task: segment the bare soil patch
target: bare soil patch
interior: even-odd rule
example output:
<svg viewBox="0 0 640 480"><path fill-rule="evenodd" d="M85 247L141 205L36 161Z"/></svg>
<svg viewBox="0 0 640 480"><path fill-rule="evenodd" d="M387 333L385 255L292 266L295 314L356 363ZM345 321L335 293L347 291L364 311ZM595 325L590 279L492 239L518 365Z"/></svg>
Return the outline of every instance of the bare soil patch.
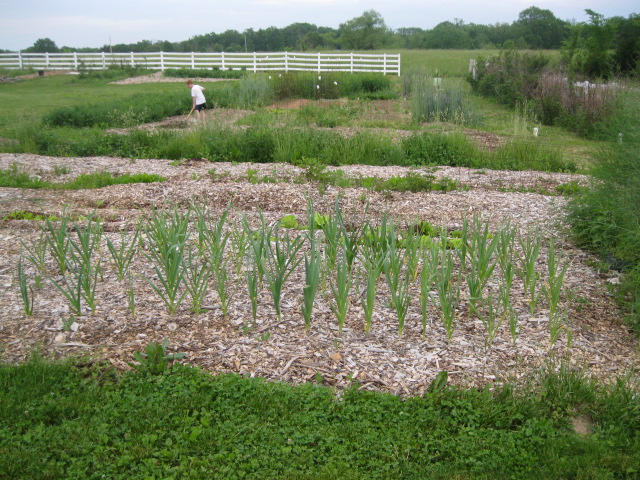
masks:
<svg viewBox="0 0 640 480"><path fill-rule="evenodd" d="M436 309L432 304L426 336L422 335L416 291L402 338L398 337L396 316L384 299L386 287L382 286L370 335L363 333L363 313L358 294L353 294L344 331L340 332L330 306L332 298L318 295L310 331L305 331L300 306L304 274L300 266L285 286L282 321L277 321L269 292L265 289L260 293L257 323L251 326L251 309L243 275L230 271L232 299L229 316L223 317L212 288L206 300L207 312L194 316L185 302L173 317L143 277L154 278L153 266L140 254L132 265L137 315L131 316L127 298L128 283L119 281L105 249L102 253L104 277L97 287L98 309L76 318L72 330L63 327L71 315L65 300L46 278L35 292L34 316L24 317L15 271L23 246L38 238L39 222L6 220L0 222L0 278L2 285L0 300L4 313L0 322L0 340L5 361L23 361L36 348L54 356L78 355L107 360L121 369L149 342L170 339L170 350L187 353L186 360L214 372L232 372L297 383L321 379L324 383L342 388L357 380L363 388L411 395L423 393L438 372L448 370L451 382L469 387L520 379L543 367L550 360L548 322L544 307L529 316L522 291L514 302L519 313L517 342L514 346L505 325L491 349L485 351L483 323L460 310L458 328L449 344ZM0 169L14 165L48 179L63 180L86 172L155 173L168 177L164 183L113 186L99 190L67 191L0 189L0 219L15 210L54 214L87 215L93 211L105 221L105 234L117 244L121 231L130 231L154 209L198 201L218 214L232 204L231 217L235 222L244 216L256 226L260 210L270 223L293 213L303 224L309 196L320 213L331 213L338 198L345 212L356 212L358 222L388 214L400 225L422 220L454 228L475 213L495 225L506 218L523 231L530 227L541 227L547 236L557 236L564 257L571 263L565 280L569 293L564 304L569 311L572 339L562 334L551 356L605 380L637 370L639 357L636 340L622 323L619 311L607 290L607 283L614 280L595 271L590 257L561 238L563 197L502 191L504 186L534 188L543 185L549 188L568 181L585 182L584 176L533 172L478 171L464 168L443 168L423 172L453 178L470 188L446 193L382 194L360 189L329 189L321 195L316 185L296 180L303 170L289 165L211 163L196 158L176 165L166 160L135 160L102 157L80 158L56 158L19 154L0 154ZM409 168L352 166L341 168L348 175L404 176ZM282 180L278 183L249 183L247 169ZM216 181L208 174L215 167ZM30 279L36 274L29 266Z"/></svg>

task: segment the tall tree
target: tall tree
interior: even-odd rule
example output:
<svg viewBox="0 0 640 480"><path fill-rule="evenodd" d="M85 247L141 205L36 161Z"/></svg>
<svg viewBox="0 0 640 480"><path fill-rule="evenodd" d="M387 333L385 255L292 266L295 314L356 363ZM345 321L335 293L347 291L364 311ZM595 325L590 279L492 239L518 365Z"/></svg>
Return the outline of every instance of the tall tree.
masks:
<svg viewBox="0 0 640 480"><path fill-rule="evenodd" d="M341 24L339 28L340 34L340 38L343 48L351 49L366 50L381 48L388 33L388 30L380 13L374 10L367 10L360 16Z"/></svg>
<svg viewBox="0 0 640 480"><path fill-rule="evenodd" d="M537 49L552 49L559 48L568 35L568 23L557 19L551 11L533 6L520 12L518 19L513 26L516 31L516 37L522 36L530 48Z"/></svg>
<svg viewBox="0 0 640 480"><path fill-rule="evenodd" d="M59 49L54 41L49 38L43 38L36 40L33 46L27 48L24 52L37 53L55 53L59 52Z"/></svg>

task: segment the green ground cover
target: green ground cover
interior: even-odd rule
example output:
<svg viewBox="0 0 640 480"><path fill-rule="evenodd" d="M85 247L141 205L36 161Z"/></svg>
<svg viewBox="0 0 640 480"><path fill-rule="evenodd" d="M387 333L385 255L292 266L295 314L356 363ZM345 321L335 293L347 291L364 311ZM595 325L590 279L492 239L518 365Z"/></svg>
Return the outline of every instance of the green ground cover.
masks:
<svg viewBox="0 0 640 480"><path fill-rule="evenodd" d="M590 382L575 372L546 373L516 391L510 386L489 390L461 390L438 384L426 395L409 399L358 390L357 384L337 396L332 389L314 384L293 386L232 375L211 376L197 369L180 366L149 369L150 360L136 371L120 375L106 367L76 367L71 364L45 362L36 357L23 366L0 365L0 477L13 479L172 478L225 478L300 479L304 478L403 479L537 479L560 478L603 479L636 478L640 469L640 402L626 382L606 387ZM576 419L587 424L587 433L576 433L572 426Z"/></svg>

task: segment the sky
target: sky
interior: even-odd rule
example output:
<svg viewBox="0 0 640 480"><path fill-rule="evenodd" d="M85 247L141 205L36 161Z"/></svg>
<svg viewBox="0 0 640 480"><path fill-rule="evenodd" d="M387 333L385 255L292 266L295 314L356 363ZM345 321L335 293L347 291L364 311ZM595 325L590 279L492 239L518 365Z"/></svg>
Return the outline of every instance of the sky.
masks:
<svg viewBox="0 0 640 480"><path fill-rule="evenodd" d="M79 0L0 0L0 49L16 51L32 46L37 39L50 38L58 46L98 48L108 44L135 43L142 40L167 40L173 42L186 40L194 36L231 30L264 29L272 26L280 28L299 22L334 28L370 10L379 12L390 29L409 27L430 29L442 22L458 19L468 23L484 24L511 23L517 19L520 12L532 6L551 11L558 19L578 22L589 21L584 9L590 9L607 17L622 16L640 12L638 0L563 0L485 0L481 1L461 0L366 0L202 0L182 2L178 0L113 0L109 1Z"/></svg>

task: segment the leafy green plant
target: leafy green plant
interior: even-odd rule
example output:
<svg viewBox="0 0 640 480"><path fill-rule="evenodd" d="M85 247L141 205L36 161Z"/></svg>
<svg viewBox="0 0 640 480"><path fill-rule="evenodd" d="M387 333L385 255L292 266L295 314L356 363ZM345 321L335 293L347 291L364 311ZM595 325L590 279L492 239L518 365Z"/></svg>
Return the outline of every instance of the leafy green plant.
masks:
<svg viewBox="0 0 640 480"><path fill-rule="evenodd" d="M145 375L162 375L167 373L172 367L174 361L182 358L186 355L183 353L175 353L171 354L167 353L167 348L169 344L169 339L164 339L161 343L151 342L145 347L144 352L134 352L134 358L138 363L127 362L131 367Z"/></svg>

